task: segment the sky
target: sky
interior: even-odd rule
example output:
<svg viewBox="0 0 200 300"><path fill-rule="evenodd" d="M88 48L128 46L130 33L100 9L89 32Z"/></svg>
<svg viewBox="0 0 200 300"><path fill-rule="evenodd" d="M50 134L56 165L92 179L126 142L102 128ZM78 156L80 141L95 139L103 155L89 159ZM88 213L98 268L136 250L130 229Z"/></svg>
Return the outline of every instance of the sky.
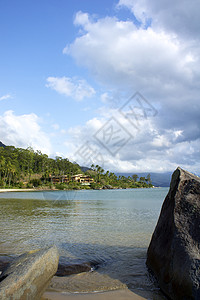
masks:
<svg viewBox="0 0 200 300"><path fill-rule="evenodd" d="M76 0L72 1L66 0L0 0L0 139L4 144L24 148L31 147L35 150L40 150L51 157L60 156L85 166L97 165L114 172L161 172L172 171L179 166L191 172L199 174L200 164L200 0L164 0L160 1L136 0Z"/></svg>

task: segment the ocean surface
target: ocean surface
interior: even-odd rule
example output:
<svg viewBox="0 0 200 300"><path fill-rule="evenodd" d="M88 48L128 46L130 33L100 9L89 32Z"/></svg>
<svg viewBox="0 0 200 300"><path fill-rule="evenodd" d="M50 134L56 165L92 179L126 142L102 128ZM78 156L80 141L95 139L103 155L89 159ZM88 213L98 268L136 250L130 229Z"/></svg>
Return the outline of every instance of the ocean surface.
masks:
<svg viewBox="0 0 200 300"><path fill-rule="evenodd" d="M154 188L150 189L144 189L75 191L15 192L0 193L0 253L15 254L20 254L27 251L56 244L59 250L61 260L71 264L89 262L97 266L95 271L69 280L68 287L68 292L86 292L89 285L91 291L98 291L100 286L105 290L117 288L117 282L127 285L130 290L137 291L140 295L147 292L151 299L163 299L147 270L145 265L147 248L158 219L161 207L169 188Z"/></svg>

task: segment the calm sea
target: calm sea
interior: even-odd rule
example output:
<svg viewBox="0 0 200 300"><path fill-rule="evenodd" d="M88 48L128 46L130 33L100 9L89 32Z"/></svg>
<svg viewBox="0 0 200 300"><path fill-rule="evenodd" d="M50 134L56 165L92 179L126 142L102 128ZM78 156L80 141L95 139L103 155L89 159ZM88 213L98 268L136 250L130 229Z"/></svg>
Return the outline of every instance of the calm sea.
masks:
<svg viewBox="0 0 200 300"><path fill-rule="evenodd" d="M102 283L105 289L111 289L112 281L107 288L105 283L108 277L113 279L113 289L117 279L133 290L148 292L155 296L159 293L148 273L145 264L147 248L158 219L162 203L168 191L168 188L155 188L153 189L129 189L125 190L73 191L19 192L0 193L0 253L19 254L31 250L56 244L59 250L62 261L73 263L92 262L99 266L96 272L102 275ZM92 290L97 291L101 280L96 284L92 273L87 279L87 284L91 277ZM72 292L84 292L84 287L77 283L76 287L68 285Z"/></svg>

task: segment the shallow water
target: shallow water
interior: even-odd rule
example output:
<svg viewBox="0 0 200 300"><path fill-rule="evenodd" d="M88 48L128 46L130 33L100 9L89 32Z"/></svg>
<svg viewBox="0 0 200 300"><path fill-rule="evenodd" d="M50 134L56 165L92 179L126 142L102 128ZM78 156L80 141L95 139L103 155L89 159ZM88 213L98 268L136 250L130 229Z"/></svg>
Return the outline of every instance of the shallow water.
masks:
<svg viewBox="0 0 200 300"><path fill-rule="evenodd" d="M157 290L148 274L145 264L147 248L158 219L162 203L168 191L168 188L156 188L154 189L103 190L99 191L75 191L17 192L0 194L0 253L19 254L26 251L55 244L59 249L61 259L71 263L84 262L92 262L98 266L97 273L102 275L102 285L104 285L104 290L112 288L112 280L106 288L106 275L113 280L113 289L117 280L126 285L132 290L151 291L155 294ZM97 290L101 284L101 279L98 279L98 284L94 281L95 274L90 273L87 277L85 289L90 285L90 290ZM84 291L84 278L82 286L80 283L71 287L71 291ZM87 281L91 279L91 284Z"/></svg>

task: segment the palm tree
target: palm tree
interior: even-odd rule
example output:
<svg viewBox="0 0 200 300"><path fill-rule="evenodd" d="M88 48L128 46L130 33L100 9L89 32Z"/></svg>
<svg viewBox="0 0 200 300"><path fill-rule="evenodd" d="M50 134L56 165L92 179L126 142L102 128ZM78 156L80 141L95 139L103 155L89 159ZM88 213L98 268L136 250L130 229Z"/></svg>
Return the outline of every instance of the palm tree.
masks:
<svg viewBox="0 0 200 300"><path fill-rule="evenodd" d="M145 177L140 177L140 182L145 182Z"/></svg>
<svg viewBox="0 0 200 300"><path fill-rule="evenodd" d="M0 180L1 180L3 175L5 171L5 159L2 155L0 158Z"/></svg>
<svg viewBox="0 0 200 300"><path fill-rule="evenodd" d="M146 180L148 184L151 184L152 183L151 179L151 175L149 174L148 173Z"/></svg>
<svg viewBox="0 0 200 300"><path fill-rule="evenodd" d="M137 183L138 176L139 175L136 174L132 175L132 177L135 183L136 181Z"/></svg>

